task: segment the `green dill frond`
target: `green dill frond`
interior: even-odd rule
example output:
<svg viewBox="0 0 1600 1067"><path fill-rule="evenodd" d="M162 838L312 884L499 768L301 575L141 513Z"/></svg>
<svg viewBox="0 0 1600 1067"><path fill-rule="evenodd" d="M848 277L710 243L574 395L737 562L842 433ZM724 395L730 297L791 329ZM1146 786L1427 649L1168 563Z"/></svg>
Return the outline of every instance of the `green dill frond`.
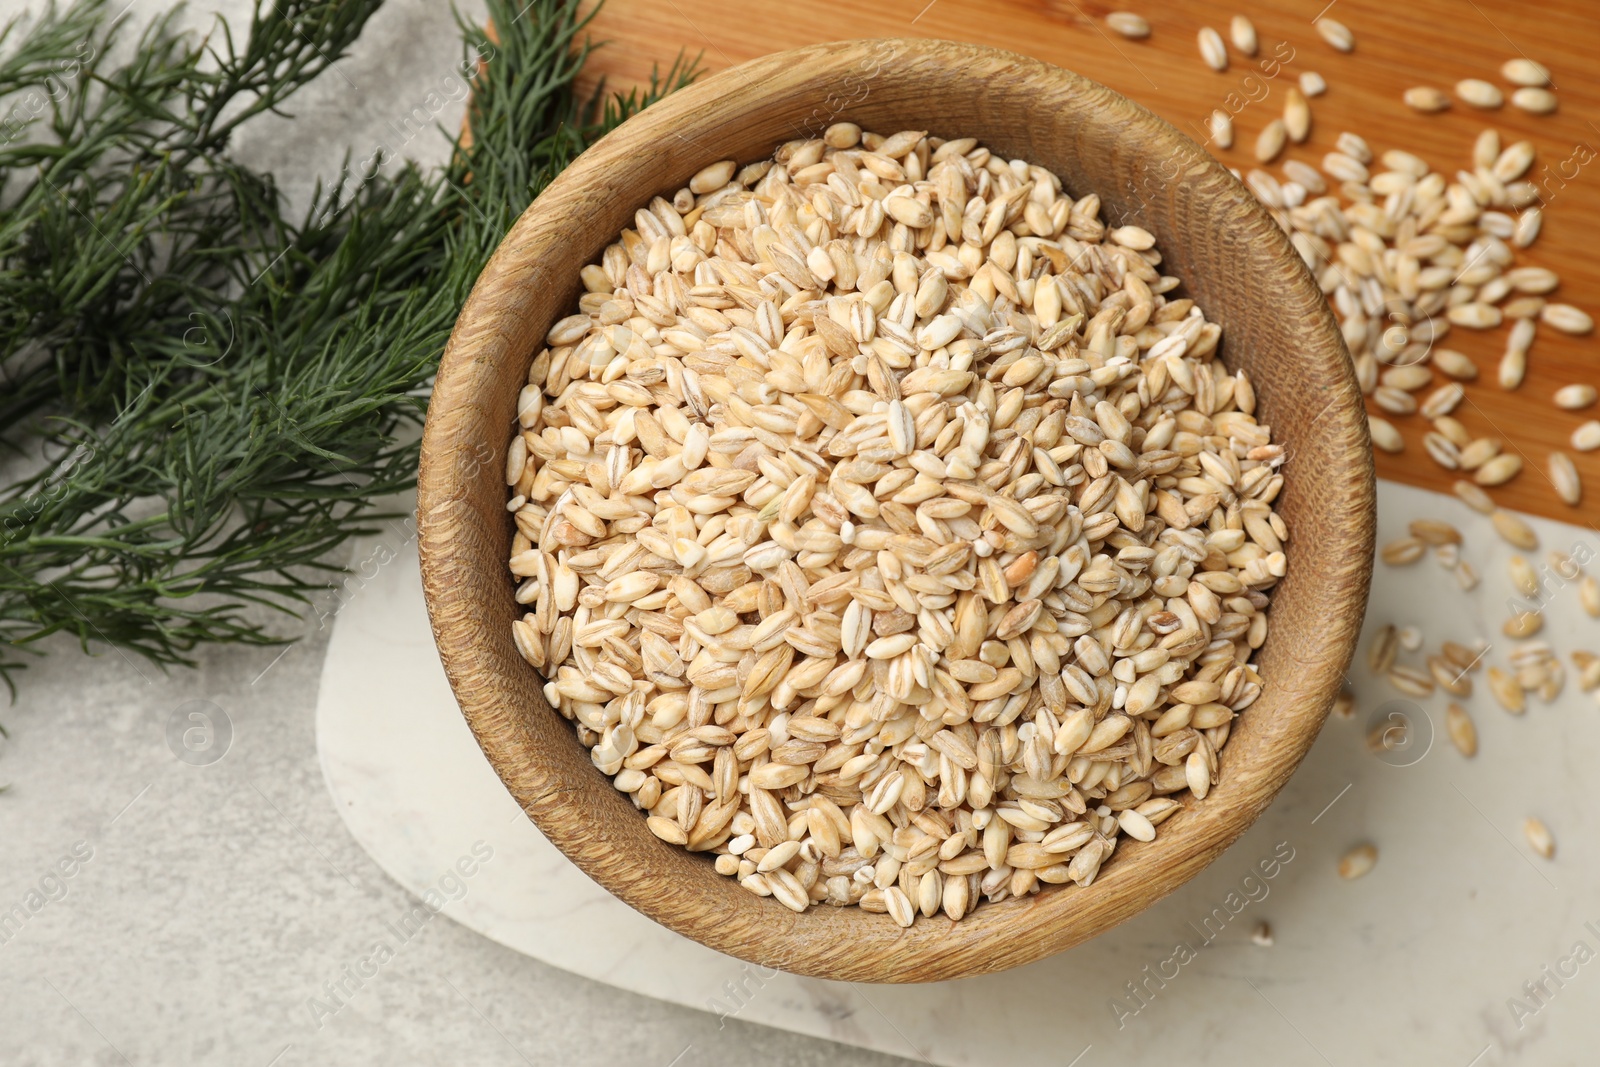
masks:
<svg viewBox="0 0 1600 1067"><path fill-rule="evenodd" d="M258 604L300 615L327 586L337 548L378 521L371 502L412 485L428 387L457 312L500 237L554 175L600 135L693 77L695 64L679 61L647 90L579 99L574 84L589 47L575 0L488 4L493 33L460 18L464 61L476 65L467 137L442 168L371 166L329 177L302 218L292 218L272 178L236 162L228 148L238 125L264 112L287 113L295 93L347 53L378 6L377 0L258 0L247 32L237 37L220 20L205 37L178 32L172 11L146 26L129 61L113 67L105 58L113 33L105 0L86 0L0 31L0 89L13 103L0 122L0 446L46 462L0 494L0 679L11 685L23 651L54 632L139 653L160 666L183 664L204 643L276 644L283 639L247 609Z"/></svg>

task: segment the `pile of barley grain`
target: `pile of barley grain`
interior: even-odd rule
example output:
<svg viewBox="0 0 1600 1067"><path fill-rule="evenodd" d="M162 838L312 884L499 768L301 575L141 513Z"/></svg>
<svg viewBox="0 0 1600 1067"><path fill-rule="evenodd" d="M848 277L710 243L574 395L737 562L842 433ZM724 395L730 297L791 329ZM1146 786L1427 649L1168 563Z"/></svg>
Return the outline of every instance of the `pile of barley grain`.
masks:
<svg viewBox="0 0 1600 1067"><path fill-rule="evenodd" d="M1545 299L1561 280L1549 268L1514 264L1514 254L1537 239L1542 220L1537 187L1522 179L1535 155L1526 140L1502 148L1497 132L1485 129L1474 145L1474 171L1460 170L1452 183L1412 153L1391 149L1380 156L1384 169L1372 171L1373 153L1357 134L1341 134L1338 151L1324 156L1323 172L1341 183L1334 196L1317 170L1294 159L1284 164L1284 182L1261 170L1249 171L1246 181L1287 232L1335 307L1363 389L1383 412L1399 416L1420 414L1434 425L1422 442L1434 464L1470 474L1479 485L1499 486L1519 474L1524 460L1493 437L1473 438L1452 415L1478 371L1472 359L1439 343L1451 329L1486 330L1511 324L1495 379L1503 391L1521 387L1538 326L1577 335L1592 331L1593 319L1577 307ZM1550 456L1552 481L1564 503L1577 505L1582 486L1569 456L1555 451ZM1393 452L1403 449L1401 434L1387 419L1371 417L1376 447ZM1580 385L1565 388L1556 400L1566 408L1593 403L1593 390ZM1580 451L1596 446L1581 429L1572 440ZM1435 387L1435 371L1447 380Z"/></svg>
<svg viewBox="0 0 1600 1067"><path fill-rule="evenodd" d="M1284 453L1256 418L1252 384L1214 359L1221 331L1164 275L1149 232L1101 223L1097 196L1066 197L1056 175L978 146L910 131L882 137L839 123L819 139L783 144L772 163L708 166L670 201L657 197L584 276L580 313L557 322L531 369L506 470L517 531L510 564L526 614L513 624L516 644L604 772L643 809L658 838L716 855L716 870L798 912L819 901L889 913L900 925L1065 882L1088 885L1124 835L1148 842L1185 792L1207 795L1234 717L1262 692L1249 658L1267 635L1266 592L1285 572L1286 525L1273 511Z"/></svg>
<svg viewBox="0 0 1600 1067"><path fill-rule="evenodd" d="M1327 295L1353 357L1360 389L1384 415L1369 414L1372 441L1384 453L1403 452L1406 439L1391 417L1419 416L1428 422L1421 444L1434 465L1460 474L1453 492L1473 509L1492 518L1495 533L1519 549L1534 550L1538 540L1526 522L1497 506L1484 488L1503 485L1522 475L1524 454L1494 436L1474 437L1454 414L1480 376L1474 359L1441 343L1454 328L1482 331L1508 327L1493 381L1504 392L1523 387L1536 335L1543 329L1574 335L1592 334L1595 317L1579 307L1552 299L1562 280L1553 270L1520 261L1543 230L1543 189L1528 177L1536 159L1531 140L1502 145L1500 132L1485 127L1472 144L1470 164L1449 177L1412 153L1396 149L1376 154L1361 135L1345 131L1317 167L1295 157L1282 160L1280 177L1258 168L1236 173L1273 215ZM1421 698L1439 689L1465 699L1490 645L1447 642L1421 666L1396 662L1397 653L1423 650L1421 633L1385 625L1375 636L1368 665L1400 692ZM1552 702L1561 693L1567 673L1553 647L1528 639L1544 626L1541 610L1518 610L1501 626L1504 635L1522 642L1511 651L1509 668L1487 667L1487 689L1508 713L1523 714L1530 692ZM1475 76L1456 81L1455 96L1471 108L1491 112L1506 102L1528 113L1547 116L1560 106L1548 68L1519 55L1498 67L1507 89ZM1461 534L1447 523L1412 522L1410 535L1382 546L1379 557L1387 566L1410 566L1430 552L1466 592L1478 587L1479 573L1463 555ZM1313 119L1310 100L1327 91L1327 79L1309 69L1286 91L1282 115L1266 120L1251 148L1258 163L1270 164L1309 138ZM1585 492L1575 461L1559 448L1545 455L1545 476L1561 502L1576 509ZM1600 582L1564 553L1551 552L1550 565L1562 582L1579 581L1579 599L1590 616L1600 618ZM1451 742L1468 759L1478 752L1477 729L1464 706L1450 702L1445 718ZM1451 94L1432 85L1408 88L1401 99L1414 111L1433 114L1452 107ZM1586 381L1557 388L1553 405L1565 413L1595 406L1600 391ZM1222 35L1208 26L1197 34L1201 58L1213 71L1227 71L1230 60ZM1234 15L1228 36L1240 57L1256 57L1262 41L1248 16ZM1225 151L1235 144L1233 111L1217 108L1207 118L1208 146ZM1131 40L1148 39L1153 28L1143 16L1121 10L1104 16L1109 28ZM1570 653L1581 688L1600 696L1600 656L1581 650ZM1346 54L1356 47L1352 30L1323 14L1313 24L1325 43ZM1342 858L1339 873L1353 879L1371 871L1378 851L1368 842ZM1570 445L1577 452L1600 451L1600 419L1589 418L1571 430ZM1536 599L1541 583L1526 559L1514 555L1509 566L1519 593ZM1546 825L1531 817L1523 827L1533 850L1550 860L1556 847ZM1384 719L1367 738L1370 750L1384 752L1405 739ZM1335 715L1352 717L1355 705L1347 692L1335 703Z"/></svg>

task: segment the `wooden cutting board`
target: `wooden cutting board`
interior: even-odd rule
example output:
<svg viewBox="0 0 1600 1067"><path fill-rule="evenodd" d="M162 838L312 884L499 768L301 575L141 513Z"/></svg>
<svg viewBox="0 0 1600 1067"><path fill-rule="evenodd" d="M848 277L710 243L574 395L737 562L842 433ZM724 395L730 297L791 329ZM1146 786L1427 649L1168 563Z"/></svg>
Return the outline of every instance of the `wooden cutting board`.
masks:
<svg viewBox="0 0 1600 1067"><path fill-rule="evenodd" d="M1449 176L1470 163L1472 141L1487 124L1500 130L1503 142L1530 139L1539 153L1529 176L1545 190L1544 232L1517 262L1549 267L1564 279L1553 299L1575 304L1600 318L1600 81L1594 73L1600 46L1600 6L1593 0L1558 0L1510 5L1465 0L1333 0L1257 0L1248 6L1177 2L1108 4L1086 0L899 0L729 4L724 0L608 0L590 26L594 40L609 42L591 57L585 79L621 88L648 81L654 64L664 69L681 52L701 55L704 69L717 70L774 51L845 37L916 36L965 40L1011 49L1072 69L1144 104L1204 144L1205 119L1217 107L1234 112L1235 147L1216 156L1243 171L1256 164L1250 150L1260 129L1281 114L1287 89L1304 70L1321 73L1330 88L1313 101L1312 138L1279 159L1294 158L1317 164L1343 130L1362 134L1377 154L1392 147L1412 151ZM1455 415L1474 436L1495 436L1524 457L1523 474L1491 494L1504 505L1588 526L1600 523L1600 452L1577 454L1569 445L1573 428L1600 415L1600 404L1578 413L1557 409L1550 398L1558 387L1577 382L1600 384L1599 334L1575 338L1541 327L1521 389L1508 393L1493 384L1507 329L1452 331L1442 344L1472 356L1481 370ZM1560 102L1557 113L1537 117L1507 106L1480 112L1457 101L1443 114L1421 116L1400 102L1405 88L1429 84L1448 91L1461 78L1478 77L1506 86L1498 67L1516 55L1536 59L1551 70ZM1378 455L1379 476L1447 492L1457 476L1433 464L1422 447L1425 419L1388 416L1407 438L1402 455ZM1230 49L1230 69L1215 73L1200 60L1195 35L1208 24L1227 37L1229 17L1242 10L1255 22L1261 44L1254 60ZM1574 457L1586 488L1580 506L1570 508L1557 499L1546 471L1549 452L1558 448ZM1145 41L1127 41L1104 27L1103 15L1120 9L1140 11L1154 27ZM1324 11L1354 31L1355 51L1342 54L1323 41L1311 21Z"/></svg>

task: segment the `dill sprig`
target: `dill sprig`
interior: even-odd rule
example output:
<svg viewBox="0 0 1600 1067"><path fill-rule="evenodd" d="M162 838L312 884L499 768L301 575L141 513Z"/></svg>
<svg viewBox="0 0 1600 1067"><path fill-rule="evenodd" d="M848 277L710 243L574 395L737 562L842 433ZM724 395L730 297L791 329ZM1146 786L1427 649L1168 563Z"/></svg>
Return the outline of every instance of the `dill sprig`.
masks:
<svg viewBox="0 0 1600 1067"><path fill-rule="evenodd" d="M0 677L11 687L21 650L58 630L141 654L159 665L185 664L202 643L273 644L283 639L248 609L258 603L299 615L338 567L333 550L376 520L371 501L411 486L430 379L459 307L501 236L548 180L602 133L694 75L681 60L646 92L578 98L573 85L589 49L577 0L537 0L527 7L489 0L492 33L458 18L473 89L469 129L442 168L344 169L316 191L304 216L292 219L271 176L240 165L228 151L236 127L267 110L282 114L295 93L347 53L381 0L259 0L242 43L221 22L204 38L177 31L172 12L147 25L127 62L112 66L105 58L114 31L105 0L83 0L0 34L0 92L13 102L0 124L0 443L28 457L37 472L0 492Z"/></svg>

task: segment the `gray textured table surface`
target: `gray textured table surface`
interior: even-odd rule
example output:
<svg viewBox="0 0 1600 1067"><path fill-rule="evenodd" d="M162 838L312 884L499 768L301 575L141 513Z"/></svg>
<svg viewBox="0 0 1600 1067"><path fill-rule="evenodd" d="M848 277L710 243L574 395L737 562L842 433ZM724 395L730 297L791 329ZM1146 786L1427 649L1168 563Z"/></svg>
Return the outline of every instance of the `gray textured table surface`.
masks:
<svg viewBox="0 0 1600 1067"><path fill-rule="evenodd" d="M344 829L322 779L315 750L313 708L325 643L315 635L274 662L275 650L217 650L205 654L198 669L167 674L106 649L90 659L60 640L23 677L19 701L0 715L11 736L0 751L0 919L0 1063L11 1065L113 1064L278 1067L305 1064L593 1064L665 1067L669 1064L887 1065L894 1059L673 1007L566 974L488 941L444 918L427 924L357 988L347 975L415 902L372 863ZM354 55L299 97L295 117L258 123L241 149L251 162L275 170L292 196L303 197L313 175L331 168L349 145L363 158L434 71L442 78L460 54L450 12L443 3L395 2L373 21ZM209 700L231 723L232 739L222 759L199 767L178 761L167 741L168 726L185 703ZM236 17L243 3L198 4L188 17L198 25L215 9ZM413 156L438 158L443 139L419 136L407 149ZM329 1017L313 1001L334 1005L328 987L345 984L344 1006ZM153 0L138 0L128 17L137 21L159 9ZM30 6L0 1L0 18Z"/></svg>

